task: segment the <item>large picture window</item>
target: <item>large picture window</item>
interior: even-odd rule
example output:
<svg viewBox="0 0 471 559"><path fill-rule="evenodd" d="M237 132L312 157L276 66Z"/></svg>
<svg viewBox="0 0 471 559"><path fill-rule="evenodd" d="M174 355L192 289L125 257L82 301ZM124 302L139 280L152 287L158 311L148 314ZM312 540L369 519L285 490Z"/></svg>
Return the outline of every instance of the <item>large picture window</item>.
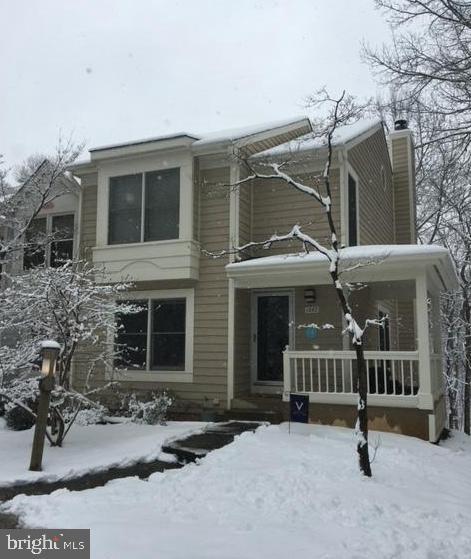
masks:
<svg viewBox="0 0 471 559"><path fill-rule="evenodd" d="M184 372L189 369L189 353L191 345L189 338L193 331L189 328L192 318L192 297L186 296L169 296L160 297L156 291L154 297L143 299L133 299L125 301L137 307L137 312L117 317L116 344L119 356L115 362L115 366L120 369L142 371Z"/></svg>
<svg viewBox="0 0 471 559"><path fill-rule="evenodd" d="M180 199L180 172L178 168L128 175L110 178L109 199L109 215L108 244L119 244L178 239L179 235Z"/></svg>

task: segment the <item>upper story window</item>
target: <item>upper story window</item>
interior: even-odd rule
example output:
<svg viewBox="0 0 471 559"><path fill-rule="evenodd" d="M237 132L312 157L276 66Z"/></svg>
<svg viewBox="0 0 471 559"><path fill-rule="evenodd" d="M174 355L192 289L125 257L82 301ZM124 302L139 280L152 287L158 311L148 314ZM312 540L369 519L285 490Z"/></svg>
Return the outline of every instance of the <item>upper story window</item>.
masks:
<svg viewBox="0 0 471 559"><path fill-rule="evenodd" d="M353 176L349 172L348 177L348 246L358 246L358 221L357 214L358 216L357 191L357 182Z"/></svg>
<svg viewBox="0 0 471 559"><path fill-rule="evenodd" d="M47 266L56 267L61 266L65 262L73 258L74 244L74 214L66 214L62 215L51 215L34 219L25 234L26 244L23 257L23 266L25 270L40 266Z"/></svg>
<svg viewBox="0 0 471 559"><path fill-rule="evenodd" d="M110 177L108 244L119 244L178 239L180 223L180 172L179 168L114 177Z"/></svg>

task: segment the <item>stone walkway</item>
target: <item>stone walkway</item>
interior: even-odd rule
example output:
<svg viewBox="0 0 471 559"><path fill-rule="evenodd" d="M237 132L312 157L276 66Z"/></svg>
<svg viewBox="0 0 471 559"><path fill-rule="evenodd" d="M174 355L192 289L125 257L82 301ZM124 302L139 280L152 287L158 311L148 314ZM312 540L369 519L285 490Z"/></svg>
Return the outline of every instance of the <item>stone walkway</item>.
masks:
<svg viewBox="0 0 471 559"><path fill-rule="evenodd" d="M177 458L177 462L166 462L157 460L145 463L139 462L124 468L112 468L78 477L54 482L37 482L11 486L0 487L0 502L9 500L19 494L32 495L48 494L59 489L65 488L71 491L79 491L105 485L110 480L127 477L138 477L145 480L153 473L171 469L181 468L188 463L204 457L210 452L231 443L236 436L246 431L254 431L262 424L257 422L247 422L231 421L226 423L217 423L207 426L202 433L191 435L183 439L173 441L162 447L164 453L172 454ZM0 513L0 528L15 528L18 524L18 519L13 515Z"/></svg>

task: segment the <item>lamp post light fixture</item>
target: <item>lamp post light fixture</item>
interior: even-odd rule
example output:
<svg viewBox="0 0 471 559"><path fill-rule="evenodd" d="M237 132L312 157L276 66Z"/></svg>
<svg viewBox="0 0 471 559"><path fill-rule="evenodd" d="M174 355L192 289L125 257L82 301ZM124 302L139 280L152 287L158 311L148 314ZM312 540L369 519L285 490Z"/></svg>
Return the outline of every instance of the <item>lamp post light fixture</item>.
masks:
<svg viewBox="0 0 471 559"><path fill-rule="evenodd" d="M37 415L34 436L31 456L30 471L41 471L42 467L42 460L47 424L47 420L49 411L50 395L54 387L55 379L55 373L57 358L61 349L59 344L52 340L46 340L41 343L41 354L42 358L41 377L39 384L40 395L38 405Z"/></svg>

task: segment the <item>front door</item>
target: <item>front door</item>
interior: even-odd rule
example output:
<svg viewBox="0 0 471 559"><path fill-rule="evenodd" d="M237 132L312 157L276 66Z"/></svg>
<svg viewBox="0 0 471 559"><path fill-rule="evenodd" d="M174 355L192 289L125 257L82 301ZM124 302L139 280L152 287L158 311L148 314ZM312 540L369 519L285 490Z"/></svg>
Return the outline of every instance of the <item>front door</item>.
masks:
<svg viewBox="0 0 471 559"><path fill-rule="evenodd" d="M283 351L290 342L290 294L286 292L275 292L271 293L256 293L253 302L254 315L253 320L253 349L254 381L259 384L280 384L283 380Z"/></svg>

